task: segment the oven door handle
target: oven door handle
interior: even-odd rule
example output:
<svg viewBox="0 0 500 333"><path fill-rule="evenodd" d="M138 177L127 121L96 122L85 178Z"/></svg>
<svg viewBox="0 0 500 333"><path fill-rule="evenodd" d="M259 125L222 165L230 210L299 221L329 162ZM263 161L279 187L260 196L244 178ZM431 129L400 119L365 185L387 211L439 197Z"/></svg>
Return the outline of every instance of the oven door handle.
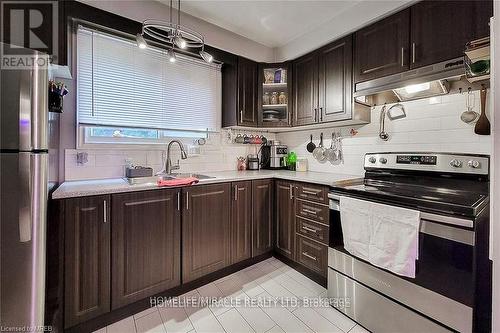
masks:
<svg viewBox="0 0 500 333"><path fill-rule="evenodd" d="M331 210L340 211L340 196L330 193L328 193L329 203L329 209Z"/></svg>

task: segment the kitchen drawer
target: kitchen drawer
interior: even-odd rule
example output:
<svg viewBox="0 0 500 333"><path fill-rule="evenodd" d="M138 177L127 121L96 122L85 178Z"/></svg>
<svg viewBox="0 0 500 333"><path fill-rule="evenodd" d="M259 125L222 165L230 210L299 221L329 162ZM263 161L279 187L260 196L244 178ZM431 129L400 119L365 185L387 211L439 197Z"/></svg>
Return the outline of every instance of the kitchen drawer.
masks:
<svg viewBox="0 0 500 333"><path fill-rule="evenodd" d="M328 226L298 217L296 217L296 232L316 240L328 246L329 238L329 228Z"/></svg>
<svg viewBox="0 0 500 333"><path fill-rule="evenodd" d="M326 277L327 273L328 257L328 246L322 244L316 241L307 238L297 234L296 237L296 260L301 264L311 270L325 277Z"/></svg>
<svg viewBox="0 0 500 333"><path fill-rule="evenodd" d="M329 190L328 187L318 185L303 183L299 183L297 186L296 197L300 199L307 200L328 205L328 199L327 195Z"/></svg>
<svg viewBox="0 0 500 333"><path fill-rule="evenodd" d="M296 200L296 214L297 216L313 220L314 221L326 224L330 223L329 222L329 208L330 207L301 200Z"/></svg>

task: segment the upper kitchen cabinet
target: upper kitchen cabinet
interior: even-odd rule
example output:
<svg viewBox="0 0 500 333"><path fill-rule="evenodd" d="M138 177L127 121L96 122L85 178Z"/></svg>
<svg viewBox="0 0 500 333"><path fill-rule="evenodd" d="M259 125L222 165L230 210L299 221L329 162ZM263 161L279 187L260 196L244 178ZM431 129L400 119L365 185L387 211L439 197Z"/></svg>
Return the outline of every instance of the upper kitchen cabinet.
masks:
<svg viewBox="0 0 500 333"><path fill-rule="evenodd" d="M187 187L182 190L183 199L182 225L182 282L186 283L223 268L230 264L231 212L231 183L226 183L209 185Z"/></svg>
<svg viewBox="0 0 500 333"><path fill-rule="evenodd" d="M323 48L318 53L318 63L319 73L318 77L319 83L318 88L319 100L318 105L319 109L318 113L320 122L327 122L339 120L350 119L352 112L352 35L330 44Z"/></svg>
<svg viewBox="0 0 500 333"><path fill-rule="evenodd" d="M317 53L311 53L294 61L293 66L293 94L294 116L294 126L314 124L318 121L317 91L318 87Z"/></svg>
<svg viewBox="0 0 500 333"><path fill-rule="evenodd" d="M355 33L355 59L354 76L356 82L366 81L372 79L405 71L410 68L408 58L409 51L410 25L410 10L406 9L362 29Z"/></svg>
<svg viewBox="0 0 500 333"><path fill-rule="evenodd" d="M258 103L259 107L259 113L258 115L260 127L287 127L291 125L290 98L291 93L290 74L290 67L289 63L282 63L278 64L260 64L259 77L258 95L260 99Z"/></svg>
<svg viewBox="0 0 500 333"><path fill-rule="evenodd" d="M243 126L256 127L258 123L257 111L258 109L257 101L258 83L258 64L253 61L224 52L219 51L219 55L217 59L223 62L222 71L222 127Z"/></svg>
<svg viewBox="0 0 500 333"><path fill-rule="evenodd" d="M117 194L112 196L112 264L112 308L115 309L179 285L181 276L180 261L181 215L180 189L164 189L166 190L136 192Z"/></svg>
<svg viewBox="0 0 500 333"><path fill-rule="evenodd" d="M448 60L462 56L467 42L489 35L489 21L493 14L493 1L422 1L411 7L411 68L416 68Z"/></svg>
<svg viewBox="0 0 500 333"><path fill-rule="evenodd" d="M258 71L258 65L256 62L240 57L238 59L238 125L243 126L257 126L257 93Z"/></svg>

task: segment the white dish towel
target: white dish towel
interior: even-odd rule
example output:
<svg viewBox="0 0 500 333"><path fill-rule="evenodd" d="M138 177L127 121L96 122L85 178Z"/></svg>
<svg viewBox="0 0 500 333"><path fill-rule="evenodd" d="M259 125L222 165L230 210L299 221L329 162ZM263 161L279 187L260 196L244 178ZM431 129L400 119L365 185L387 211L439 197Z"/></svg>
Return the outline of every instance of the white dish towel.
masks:
<svg viewBox="0 0 500 333"><path fill-rule="evenodd" d="M380 204L372 202L341 196L340 201L340 213L344 244L344 248L353 255L369 262L376 266L386 269L398 275L414 278L416 262L418 258L418 239L420 224L420 212L414 210Z"/></svg>

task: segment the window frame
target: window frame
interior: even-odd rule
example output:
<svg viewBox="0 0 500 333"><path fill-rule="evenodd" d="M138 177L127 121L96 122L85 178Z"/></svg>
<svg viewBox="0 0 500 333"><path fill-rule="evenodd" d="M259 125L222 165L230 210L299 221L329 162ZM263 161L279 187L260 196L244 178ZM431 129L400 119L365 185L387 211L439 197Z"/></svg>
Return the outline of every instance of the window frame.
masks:
<svg viewBox="0 0 500 333"><path fill-rule="evenodd" d="M161 149L173 139L179 139L181 140L203 138L208 139L211 133L220 133L222 129L222 105L220 114L218 116L218 121L219 125L217 129L204 131L196 130L191 131L187 130L148 128L142 128L148 130L158 130L158 139L119 137L91 137L90 132L91 128L100 127L100 125L90 125L79 122L78 111L78 86L76 77L74 88L76 135L76 149L115 149L150 149L154 150ZM90 29L130 41L134 41L136 37L130 34L77 19L73 19L73 31L71 52L74 76L78 76L78 69L77 52L78 48L77 37L77 31L80 26L86 29ZM178 50L181 55L193 58L193 60L198 60L202 59L199 55L185 50ZM148 45L166 51L168 47L159 43L148 39ZM214 59L214 63L222 67L223 63ZM220 91L220 102L222 103L222 91ZM124 126L115 128L132 128ZM113 128L113 126L102 126L109 128ZM100 143L97 138L103 138ZM176 131L180 135L175 135ZM189 133L189 135L184 134Z"/></svg>

